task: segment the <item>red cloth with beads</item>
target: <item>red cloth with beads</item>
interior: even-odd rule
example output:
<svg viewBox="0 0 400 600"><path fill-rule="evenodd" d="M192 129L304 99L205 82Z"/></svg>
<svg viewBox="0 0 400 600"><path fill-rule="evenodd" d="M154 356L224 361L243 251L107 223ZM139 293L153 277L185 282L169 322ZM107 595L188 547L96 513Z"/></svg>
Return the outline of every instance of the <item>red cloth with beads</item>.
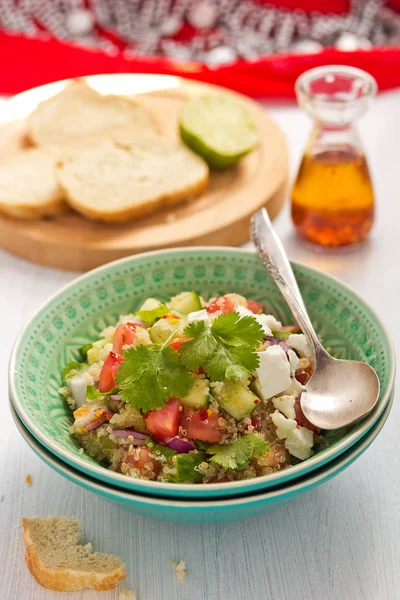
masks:
<svg viewBox="0 0 400 600"><path fill-rule="evenodd" d="M138 41L134 37L136 12L142 19L144 2L126 1L126 15L121 13L121 2L102 0L56 0L39 2L30 0L15 0L15 8L10 9L11 0L0 0L0 94L12 94L55 80L93 74L131 72L173 74L222 85L254 97L290 98L294 96L294 80L304 71L313 67L329 64L343 64L358 67L371 73L377 80L380 92L400 86L400 0L390 0L386 2L365 2L365 15L377 10L370 18L369 32L360 34L363 47L352 51L344 51L330 45L330 40L341 35L340 18L343 34L349 26L358 34L362 30L363 22L354 11L354 0L332 0L328 3L315 0L269 0L247 0L241 3L236 0L220 0L216 3L220 12L213 28L195 28L185 13L195 10L193 2L181 0L181 27L174 35L157 38L154 43L154 27ZM66 29L68 10L88 10L93 16L93 26L89 36L71 36ZM299 35L294 29L302 27L306 30L305 38L314 39L314 27L320 48L311 52L295 50ZM235 58L225 64L212 63L206 59L220 46L229 48ZM146 0L148 13L164 10L166 5L175 7L177 0L168 3L159 1L152 6L152 0ZM274 20L272 29L263 37L259 30L259 22L270 17ZM112 15L112 27L104 26L100 8L114 11ZM251 45L252 35L258 44L253 57L245 55ZM187 47L190 60L178 60L171 51L182 54ZM257 54L270 40L273 53ZM234 30L231 9L237 11L237 22ZM132 21L132 33L127 29L127 14ZM279 45L279 27L283 41L283 49ZM380 40L389 40L390 45L381 46ZM316 30L323 31L326 27L327 38ZM246 21L248 31L245 36ZM145 54L147 46L150 54Z"/></svg>

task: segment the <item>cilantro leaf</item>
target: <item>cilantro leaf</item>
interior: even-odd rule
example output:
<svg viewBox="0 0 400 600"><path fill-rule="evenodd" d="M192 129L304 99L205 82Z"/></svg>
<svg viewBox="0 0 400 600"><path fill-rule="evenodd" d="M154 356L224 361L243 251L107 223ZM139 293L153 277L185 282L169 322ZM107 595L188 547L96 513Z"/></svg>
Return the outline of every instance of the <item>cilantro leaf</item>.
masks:
<svg viewBox="0 0 400 600"><path fill-rule="evenodd" d="M128 349L123 353L124 359L119 368L116 378L122 400L145 413L151 410L163 407L170 396L185 396L193 384L193 378L179 359L179 354L169 346L165 347L157 345L148 346L140 345Z"/></svg>
<svg viewBox="0 0 400 600"><path fill-rule="evenodd" d="M93 343L89 343L79 348L79 353L82 359L82 360L86 361L87 359L87 354L89 350L93 347Z"/></svg>
<svg viewBox="0 0 400 600"><path fill-rule="evenodd" d="M206 362L216 352L218 345L213 336L211 328L205 326L204 321L199 321L191 324L185 328L184 335L188 338L192 338L181 346L180 352L185 366L190 370L196 370Z"/></svg>
<svg viewBox="0 0 400 600"><path fill-rule="evenodd" d="M207 361L205 366L207 374L212 381L222 381L225 379L231 379L235 380L242 379L246 379L250 376L251 372L257 368L259 361L257 354L253 352L251 347L247 346L227 347L220 344L211 359Z"/></svg>
<svg viewBox="0 0 400 600"><path fill-rule="evenodd" d="M82 372L88 368L88 365L84 363L80 363L75 361L70 361L62 370L62 374L63 380L67 382L75 376Z"/></svg>
<svg viewBox="0 0 400 600"><path fill-rule="evenodd" d="M87 387L86 395L86 399L91 400L99 399L104 397L104 394L102 394L92 385L91 385Z"/></svg>
<svg viewBox="0 0 400 600"><path fill-rule="evenodd" d="M169 308L164 304L161 304L153 309L149 310L140 310L136 312L140 319L146 323L146 324L151 325L157 320L165 315L169 312Z"/></svg>
<svg viewBox="0 0 400 600"><path fill-rule="evenodd" d="M183 344L180 350L183 362L189 370L197 369L201 366L205 369L209 378L214 381L220 381L226 379L244 379L249 377L259 364L258 356L254 351L255 347L260 344L264 336L262 328L253 316L240 317L238 313L234 312L222 315L215 319L211 327L206 327L204 322L193 323L187 327L184 332L185 336L191 339Z"/></svg>
<svg viewBox="0 0 400 600"><path fill-rule="evenodd" d="M230 312L215 319L212 325L212 329L215 336L219 338L226 344L236 346L246 344L255 347L260 344L264 336L262 328L253 316L246 316L242 317L236 312Z"/></svg>
<svg viewBox="0 0 400 600"><path fill-rule="evenodd" d="M265 441L259 436L255 434L250 437L252 437L253 445L253 453L257 456L262 456L267 453L270 449L270 447L269 443Z"/></svg>
<svg viewBox="0 0 400 600"><path fill-rule="evenodd" d="M210 460L226 469L240 470L248 464L253 454L260 456L266 453L269 448L269 444L256 435L240 435L235 442L225 445L214 445L208 447L207 452L213 455Z"/></svg>

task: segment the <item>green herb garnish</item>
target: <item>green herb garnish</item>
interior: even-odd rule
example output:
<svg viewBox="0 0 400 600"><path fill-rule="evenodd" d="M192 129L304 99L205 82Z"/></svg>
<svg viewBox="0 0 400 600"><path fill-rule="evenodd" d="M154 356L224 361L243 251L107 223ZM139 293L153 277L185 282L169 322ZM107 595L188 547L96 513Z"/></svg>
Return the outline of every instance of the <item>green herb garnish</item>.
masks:
<svg viewBox="0 0 400 600"><path fill-rule="evenodd" d="M151 410L163 407L170 396L182 397L186 395L193 384L193 377L187 370L180 359L179 353L168 346L170 339L163 345L139 346L130 348L123 353L124 359L119 368L116 378L121 399L145 413Z"/></svg>
<svg viewBox="0 0 400 600"><path fill-rule="evenodd" d="M102 398L104 398L105 395L101 393L92 385L91 385L87 387L86 396L87 399L90 400L94 400Z"/></svg>
<svg viewBox="0 0 400 600"><path fill-rule="evenodd" d="M207 452L213 455L210 460L226 469L240 470L248 464L254 453L257 456L261 456L267 452L270 447L268 443L258 436L253 434L239 436L235 442L225 445L214 445L208 447Z"/></svg>
<svg viewBox="0 0 400 600"><path fill-rule="evenodd" d="M185 336L191 339L183 344L180 350L182 361L189 370L198 369L200 366L204 368L209 378L214 381L222 381L226 379L247 379L259 364L259 358L254 350L261 342L264 336L262 328L253 316L240 317L239 313L233 312L222 315L214 320L211 327L206 327L203 321L190 324L184 331Z"/></svg>
<svg viewBox="0 0 400 600"><path fill-rule="evenodd" d="M82 360L86 361L87 359L87 354L90 349L93 348L93 344L89 343L79 348L79 353L82 358Z"/></svg>
<svg viewBox="0 0 400 600"><path fill-rule="evenodd" d="M83 363L79 363L75 361L71 361L63 368L62 373L63 380L67 382L76 375L86 370L88 366L88 365Z"/></svg>

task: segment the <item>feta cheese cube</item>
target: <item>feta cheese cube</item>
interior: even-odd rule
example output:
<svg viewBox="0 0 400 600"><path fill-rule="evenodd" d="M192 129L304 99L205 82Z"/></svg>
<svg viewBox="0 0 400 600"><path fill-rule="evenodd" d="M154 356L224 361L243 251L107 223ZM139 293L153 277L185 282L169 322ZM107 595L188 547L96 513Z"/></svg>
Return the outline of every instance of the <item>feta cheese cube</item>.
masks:
<svg viewBox="0 0 400 600"><path fill-rule="evenodd" d="M277 429L276 434L279 439L284 439L288 437L291 433L291 432L295 430L297 425L296 421L292 419L288 419L284 416L277 410L270 416L273 422Z"/></svg>
<svg viewBox="0 0 400 600"><path fill-rule="evenodd" d="M297 394L293 394L291 395L283 395L272 399L273 404L275 408L285 415L289 419L295 420L296 416L294 407Z"/></svg>
<svg viewBox="0 0 400 600"><path fill-rule="evenodd" d="M210 322L209 316L206 309L203 309L198 311L192 312L188 314L188 321L189 323L201 321L204 321L205 325L209 326Z"/></svg>
<svg viewBox="0 0 400 600"><path fill-rule="evenodd" d="M281 330L282 326L282 323L280 322L272 315L261 314L259 317L262 318L264 325L273 331L277 331Z"/></svg>
<svg viewBox="0 0 400 600"><path fill-rule="evenodd" d="M293 350L289 350L288 353L290 368L291 376L294 377L299 365L300 361L300 360L297 355Z"/></svg>
<svg viewBox="0 0 400 600"><path fill-rule="evenodd" d="M235 312L237 312L241 317L248 316L256 316L252 311L247 308L243 306L240 305L235 308Z"/></svg>
<svg viewBox="0 0 400 600"><path fill-rule="evenodd" d="M86 378L83 375L72 378L69 383L70 384L71 392L76 404L76 407L79 408L83 406L86 402L87 382Z"/></svg>
<svg viewBox="0 0 400 600"><path fill-rule="evenodd" d="M306 338L304 334L291 334L288 338L287 342L291 346L296 350L301 357L313 358L313 354L311 349L307 343Z"/></svg>
<svg viewBox="0 0 400 600"><path fill-rule="evenodd" d="M296 427L296 429L293 429L287 437L285 442L285 446L289 453L299 459L302 460L308 459L312 454L313 438L313 432L308 429L304 427Z"/></svg>
<svg viewBox="0 0 400 600"><path fill-rule="evenodd" d="M285 391L284 389L284 393L289 395L293 393L300 393L306 389L306 386L302 385L294 376L291 380L291 384Z"/></svg>
<svg viewBox="0 0 400 600"><path fill-rule="evenodd" d="M255 370L260 384L262 398L266 400L273 397L287 389L291 384L290 369L290 365L285 352L280 346L276 345L268 347L265 351L257 353L260 361L260 366Z"/></svg>

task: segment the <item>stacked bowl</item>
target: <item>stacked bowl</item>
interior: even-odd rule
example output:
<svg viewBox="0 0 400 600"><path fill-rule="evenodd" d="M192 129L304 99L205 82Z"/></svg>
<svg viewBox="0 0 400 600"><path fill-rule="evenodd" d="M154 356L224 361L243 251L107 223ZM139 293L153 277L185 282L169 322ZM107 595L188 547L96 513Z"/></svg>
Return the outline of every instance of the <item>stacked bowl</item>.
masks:
<svg viewBox="0 0 400 600"><path fill-rule="evenodd" d="M255 254L242 250L218 247L169 250L138 255L108 264L78 278L59 292L29 321L16 342L10 361L10 392L11 410L20 433L37 454L51 467L65 477L113 502L146 516L184 522L214 522L255 516L278 506L323 483L346 468L371 444L382 428L391 409L395 369L394 351L389 336L378 318L365 302L344 284L312 268L294 264L295 274L314 325L324 344L335 357L367 361L375 370L380 378L381 390L379 399L371 414L350 428L324 433L326 447L304 462L270 475L241 481L213 484L179 484L133 479L107 469L80 451L79 444L68 434L73 415L59 393L62 367L78 357L78 348L97 338L104 328L115 323L120 315L135 311L147 297L155 297L165 300L183 291L194 289L205 298L235 292L260 302L284 323L292 323L293 319L278 290Z"/></svg>

